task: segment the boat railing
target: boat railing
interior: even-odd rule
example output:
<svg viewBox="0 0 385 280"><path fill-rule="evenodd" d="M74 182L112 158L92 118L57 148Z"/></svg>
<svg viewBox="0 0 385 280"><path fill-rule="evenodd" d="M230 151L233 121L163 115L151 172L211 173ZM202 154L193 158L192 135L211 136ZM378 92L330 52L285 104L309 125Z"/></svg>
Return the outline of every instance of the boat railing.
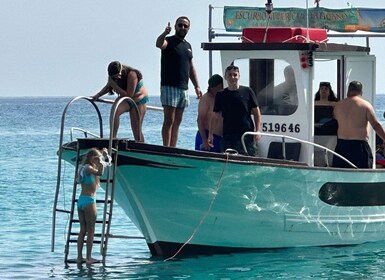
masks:
<svg viewBox="0 0 385 280"><path fill-rule="evenodd" d="M288 139L308 145L319 148L325 152L325 156L327 159L327 154L330 153L338 157L347 163L354 168L358 167L355 165L347 159L334 151L328 148L318 144L304 140L295 137L284 135L278 134L274 134L262 132L245 132L242 136L241 140L243 148L247 155L247 151L245 143L244 138L247 135L253 135L253 136L257 135L273 137L282 139L282 154L284 159L286 159L286 139Z"/></svg>
<svg viewBox="0 0 385 280"><path fill-rule="evenodd" d="M89 134L90 135L96 138L100 138L100 136L94 133L89 131L82 128L76 127L71 127L70 130L70 141L72 142L74 140L74 136L72 135L74 135L76 131L78 131L82 133L83 133L84 137L84 138L88 138Z"/></svg>

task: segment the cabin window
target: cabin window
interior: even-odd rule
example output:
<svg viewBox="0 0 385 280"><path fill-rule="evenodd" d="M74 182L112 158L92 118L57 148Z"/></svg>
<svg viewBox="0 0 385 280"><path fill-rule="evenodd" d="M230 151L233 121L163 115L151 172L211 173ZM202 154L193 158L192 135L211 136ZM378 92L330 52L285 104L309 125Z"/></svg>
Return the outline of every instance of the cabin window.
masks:
<svg viewBox="0 0 385 280"><path fill-rule="evenodd" d="M254 91L256 93L262 115L281 115L285 116L293 114L297 110L298 104L298 98L295 75L292 67L286 61L277 59L241 59L234 61L234 64L240 67L241 78L240 83L242 85L249 85Z"/></svg>

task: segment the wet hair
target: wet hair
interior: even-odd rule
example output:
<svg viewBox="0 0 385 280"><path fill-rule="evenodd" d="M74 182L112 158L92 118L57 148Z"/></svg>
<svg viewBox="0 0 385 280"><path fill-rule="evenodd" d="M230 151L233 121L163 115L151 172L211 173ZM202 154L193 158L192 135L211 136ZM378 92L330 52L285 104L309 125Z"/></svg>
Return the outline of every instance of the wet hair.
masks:
<svg viewBox="0 0 385 280"><path fill-rule="evenodd" d="M333 92L330 82L320 82L319 87L320 88L324 86L329 88L329 92L328 101L331 101L336 102L340 100L335 96L334 90ZM320 90L318 90L315 95L315 99L313 100L320 100Z"/></svg>

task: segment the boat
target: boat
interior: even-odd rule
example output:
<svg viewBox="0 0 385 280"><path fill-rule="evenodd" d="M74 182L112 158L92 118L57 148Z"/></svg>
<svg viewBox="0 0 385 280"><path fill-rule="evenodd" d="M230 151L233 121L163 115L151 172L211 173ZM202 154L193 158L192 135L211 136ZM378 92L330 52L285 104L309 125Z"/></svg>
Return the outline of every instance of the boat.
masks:
<svg viewBox="0 0 385 280"><path fill-rule="evenodd" d="M296 247L352 245L385 240L385 168L361 169L334 152L336 141L336 130L325 128L319 116L332 118L330 108L315 108L313 95L319 86L315 82L319 65L328 63L340 99L346 98L347 85L354 80L360 80L366 89L363 98L374 104L375 96L376 59L367 46L331 43L327 30L320 28L310 28L274 27L245 27L241 34L242 40L237 42L202 42L202 50L220 54L222 71L230 64L240 66L242 75L248 77L249 85L257 94L262 116L261 139L258 144L259 155L255 157L242 154L237 151L214 153L136 142L131 139L104 137L102 127L96 137L84 137L64 143L61 135L58 154L59 158L57 196L60 183L61 161L68 162L76 166L79 159L90 147L108 147L113 159L111 170L106 176L107 194L111 200L120 206L142 234L151 254L166 259L178 256L203 255ZM276 97L283 74L288 68L293 72L296 91L293 96ZM348 161L352 168L333 168L330 161L334 155ZM371 131L369 143L374 155L376 151L375 132ZM80 99L85 99L93 104L100 118L97 102L83 97L76 97L67 106ZM66 109L63 114L61 134L65 120ZM54 204L54 214L58 210Z"/></svg>

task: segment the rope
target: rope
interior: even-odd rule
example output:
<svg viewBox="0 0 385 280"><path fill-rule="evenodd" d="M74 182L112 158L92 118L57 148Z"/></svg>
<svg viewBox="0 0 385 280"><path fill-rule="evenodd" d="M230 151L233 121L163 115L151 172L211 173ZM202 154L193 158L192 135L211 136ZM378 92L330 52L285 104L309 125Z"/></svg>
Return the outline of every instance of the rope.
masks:
<svg viewBox="0 0 385 280"><path fill-rule="evenodd" d="M224 172L227 166L229 158L229 154L225 152L226 158L225 164L223 168L220 176L216 185L214 195L207 210L202 217L198 225L194 230L190 237L187 240L177 251L174 255L164 260L164 261L168 261L174 259L191 240L192 240L196 233L199 229L209 213L210 212L217 195L219 190L221 181L223 177Z"/></svg>

